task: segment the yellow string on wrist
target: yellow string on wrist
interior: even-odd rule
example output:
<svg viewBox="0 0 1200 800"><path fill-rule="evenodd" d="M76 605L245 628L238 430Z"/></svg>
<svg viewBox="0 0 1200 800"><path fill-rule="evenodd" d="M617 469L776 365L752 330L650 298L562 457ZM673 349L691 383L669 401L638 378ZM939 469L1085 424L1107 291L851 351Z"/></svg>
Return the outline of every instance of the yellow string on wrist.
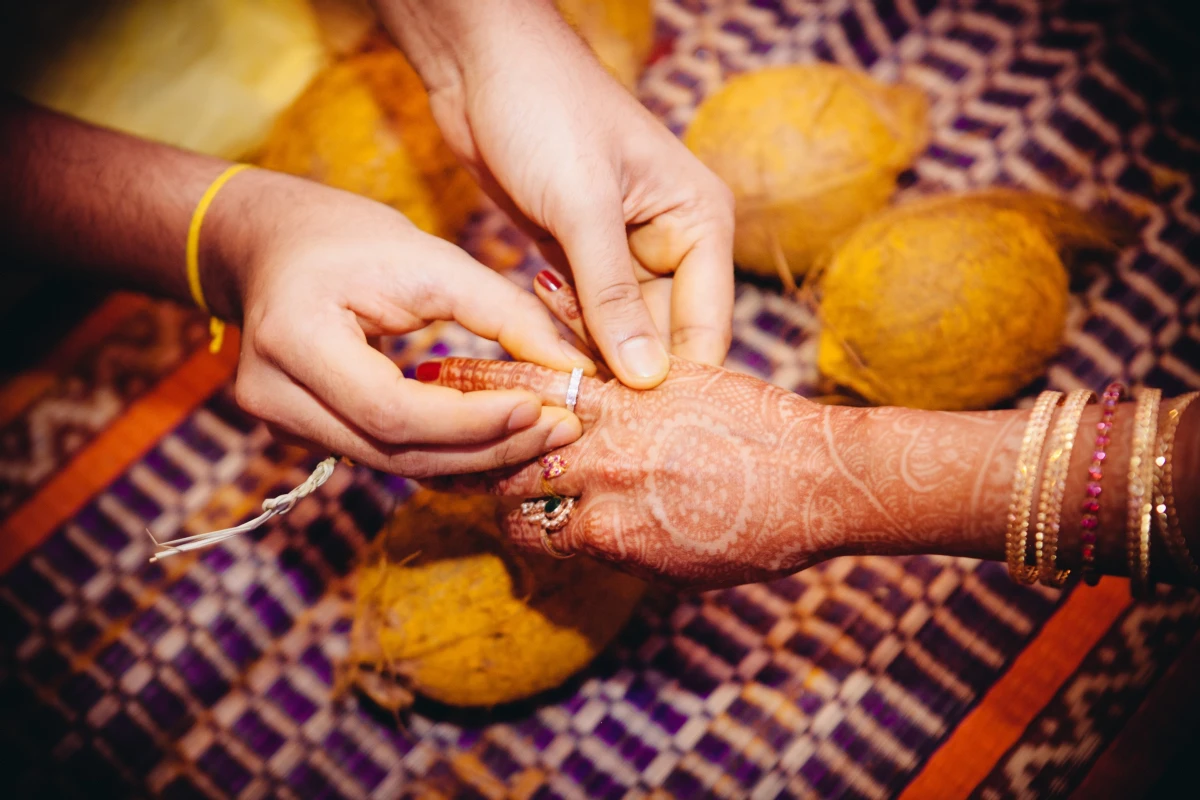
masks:
<svg viewBox="0 0 1200 800"><path fill-rule="evenodd" d="M247 164L235 164L223 171L209 186L196 206L190 222L186 246L186 267L188 284L193 300L200 309L210 315L210 352L215 353L219 352L223 343L225 323L211 314L210 309L205 299L200 277L199 264L199 247L201 227L206 213L220 189L235 175L251 166Z"/></svg>

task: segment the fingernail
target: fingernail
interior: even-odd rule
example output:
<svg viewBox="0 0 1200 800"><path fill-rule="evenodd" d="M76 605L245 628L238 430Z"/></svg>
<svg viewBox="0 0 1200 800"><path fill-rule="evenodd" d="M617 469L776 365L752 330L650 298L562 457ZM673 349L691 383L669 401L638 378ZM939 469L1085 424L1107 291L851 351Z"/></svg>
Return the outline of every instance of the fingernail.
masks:
<svg viewBox="0 0 1200 800"><path fill-rule="evenodd" d="M508 422L508 431L515 431L522 430L531 426L538 420L541 414L542 407L540 403L534 402L526 402L516 407L511 413Z"/></svg>
<svg viewBox="0 0 1200 800"><path fill-rule="evenodd" d="M586 372L593 372L595 368L595 364L590 358L575 347L571 343L564 339L560 339L559 342L561 350L568 360L577 366L584 368Z"/></svg>
<svg viewBox="0 0 1200 800"><path fill-rule="evenodd" d="M537 274L535 279L542 287L551 292L554 292L561 288L562 283L555 274L547 270L543 270Z"/></svg>
<svg viewBox="0 0 1200 800"><path fill-rule="evenodd" d="M626 369L636 377L649 379L659 377L665 374L669 367L667 354L661 342L657 338L646 336L637 336L626 341L620 345L619 350L621 360Z"/></svg>
<svg viewBox="0 0 1200 800"><path fill-rule="evenodd" d="M428 361L418 365L415 374L416 378L421 382L430 383L437 381L440 375L442 366L442 362L438 361Z"/></svg>
<svg viewBox="0 0 1200 800"><path fill-rule="evenodd" d="M582 432L578 421L574 418L569 416L554 427L545 441L546 446L552 449L562 447L577 440Z"/></svg>

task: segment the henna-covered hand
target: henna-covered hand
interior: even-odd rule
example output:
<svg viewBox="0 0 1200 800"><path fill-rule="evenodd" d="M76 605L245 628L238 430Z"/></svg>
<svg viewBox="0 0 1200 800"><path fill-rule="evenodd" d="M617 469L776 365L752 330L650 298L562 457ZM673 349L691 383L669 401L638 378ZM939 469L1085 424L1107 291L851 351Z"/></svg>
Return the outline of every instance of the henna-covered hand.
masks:
<svg viewBox="0 0 1200 800"><path fill-rule="evenodd" d="M749 376L674 358L667 380L651 391L632 390L615 381L584 378L576 410L585 432L575 443L556 451L569 465L565 474L550 481L557 494L580 498L567 525L550 539L557 550L587 553L640 575L655 577L685 588L704 589L769 579L791 573L836 555L934 553L1001 558L1008 489L1027 412L944 413L895 408L863 409L820 405ZM447 358L441 365L438 382L465 391L519 388L536 392L549 405L563 406L569 375L529 364ZM525 497L542 496L542 466L536 464L464 478L450 478L443 488ZM541 549L541 528L515 512L507 518L507 532L517 545Z"/></svg>
<svg viewBox="0 0 1200 800"><path fill-rule="evenodd" d="M796 485L816 487L828 476L833 464L815 435L810 448L796 449L798 431L818 431L828 410L755 378L674 358L667 380L651 391L632 390L617 382L584 378L575 410L586 430L577 442L557 451L569 465L565 474L550 481L556 493L580 498L567 526L552 536L556 549L584 553L613 562L630 571L689 587L704 588L762 580L790 573L829 556L838 548L837 532L807 518ZM438 382L461 390L521 388L535 392L550 406L564 404L568 375L529 364L449 359L442 362ZM541 495L541 465L531 464L513 471L497 472L453 484L458 489L480 489L523 498ZM508 520L508 533L519 545L541 549L540 527L513 513ZM862 413L845 408L836 424L855 425Z"/></svg>
<svg viewBox="0 0 1200 800"><path fill-rule="evenodd" d="M942 413L896 408L862 409L820 405L746 375L673 358L668 379L651 391L630 390L615 380L584 378L575 410L586 431L577 442L556 452L568 462L567 473L550 481L556 493L580 498L567 526L552 535L555 549L591 554L634 572L690 588L709 588L774 578L843 553L936 553L988 557L1001 553L1009 483L1027 412ZM439 383L462 390L523 389L537 393L547 405L563 406L569 375L529 364L449 359L437 370ZM542 466L533 464L469 478L448 478L446 488L528 497L542 494ZM584 349L593 349L572 290L549 272L540 274L534 290L556 317L574 332ZM542 548L541 528L515 512L507 520L508 533L519 546Z"/></svg>

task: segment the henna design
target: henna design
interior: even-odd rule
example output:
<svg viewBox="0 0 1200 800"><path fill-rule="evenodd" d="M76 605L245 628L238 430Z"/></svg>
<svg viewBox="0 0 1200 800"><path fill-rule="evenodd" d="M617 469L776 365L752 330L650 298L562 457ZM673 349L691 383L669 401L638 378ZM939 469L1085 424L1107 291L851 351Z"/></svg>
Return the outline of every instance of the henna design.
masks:
<svg viewBox="0 0 1200 800"><path fill-rule="evenodd" d="M1006 460L1014 457L1021 413L948 414L888 408L871 410L821 406L745 375L675 359L668 380L652 391L631 390L614 381L587 381L579 399L587 411L584 437L561 452L572 467L555 485L557 490L581 497L570 525L560 534L563 545L684 586L705 588L778 577L840 553L934 551L971 553L1003 534L997 527L1007 498ZM560 404L563 376L529 365L450 359L443 363L442 381L462 389L529 387ZM537 465L515 475L491 476L492 490L518 495L536 494ZM509 532L524 545L541 547L535 531L514 521Z"/></svg>
<svg viewBox="0 0 1200 800"><path fill-rule="evenodd" d="M557 312L561 314L565 321L576 321L581 319L582 315L580 307L578 303L577 296L572 292L564 292L561 297L557 301Z"/></svg>
<svg viewBox="0 0 1200 800"><path fill-rule="evenodd" d="M653 391L631 390L614 381L585 381L579 402L586 411L584 436L561 452L572 468L554 484L557 490L581 497L571 523L559 535L564 546L685 587L707 588L779 577L838 554L928 552L986 556L1002 541L1009 479L1025 412L945 413L892 408L868 409L821 406L749 376L674 359L669 377ZM442 381L461 389L529 388L560 404L565 376L529 365L449 359L443 363ZM491 490L518 496L536 494L540 467L534 465L520 472L489 476ZM513 518L508 531L519 543L540 549L537 531Z"/></svg>

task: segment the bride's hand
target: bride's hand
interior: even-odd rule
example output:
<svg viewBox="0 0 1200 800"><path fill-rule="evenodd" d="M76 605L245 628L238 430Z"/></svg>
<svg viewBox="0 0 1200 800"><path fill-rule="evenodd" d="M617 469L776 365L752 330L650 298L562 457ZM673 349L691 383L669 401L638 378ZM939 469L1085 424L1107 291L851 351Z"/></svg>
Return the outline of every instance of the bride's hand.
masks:
<svg viewBox="0 0 1200 800"><path fill-rule="evenodd" d="M821 491L810 492L802 502L796 487L819 485L828 469L819 431L826 409L755 378L674 358L667 379L652 391L632 390L615 381L583 378L575 410L586 431L578 441L555 452L567 463L566 473L549 481L555 493L579 499L566 527L550 535L554 549L570 553L582 552L615 563L630 571L691 588L707 588L763 580L788 574L832 555L838 545L835 527L826 528L820 513ZM564 406L569 375L529 364L451 358L419 373L443 385L466 391L521 388L537 393L547 405ZM542 496L542 466L537 464L454 481L455 490L483 490L516 497ZM525 520L517 510L507 520L508 534L517 545L542 550L541 525ZM814 431L808 451L796 447L797 432Z"/></svg>

